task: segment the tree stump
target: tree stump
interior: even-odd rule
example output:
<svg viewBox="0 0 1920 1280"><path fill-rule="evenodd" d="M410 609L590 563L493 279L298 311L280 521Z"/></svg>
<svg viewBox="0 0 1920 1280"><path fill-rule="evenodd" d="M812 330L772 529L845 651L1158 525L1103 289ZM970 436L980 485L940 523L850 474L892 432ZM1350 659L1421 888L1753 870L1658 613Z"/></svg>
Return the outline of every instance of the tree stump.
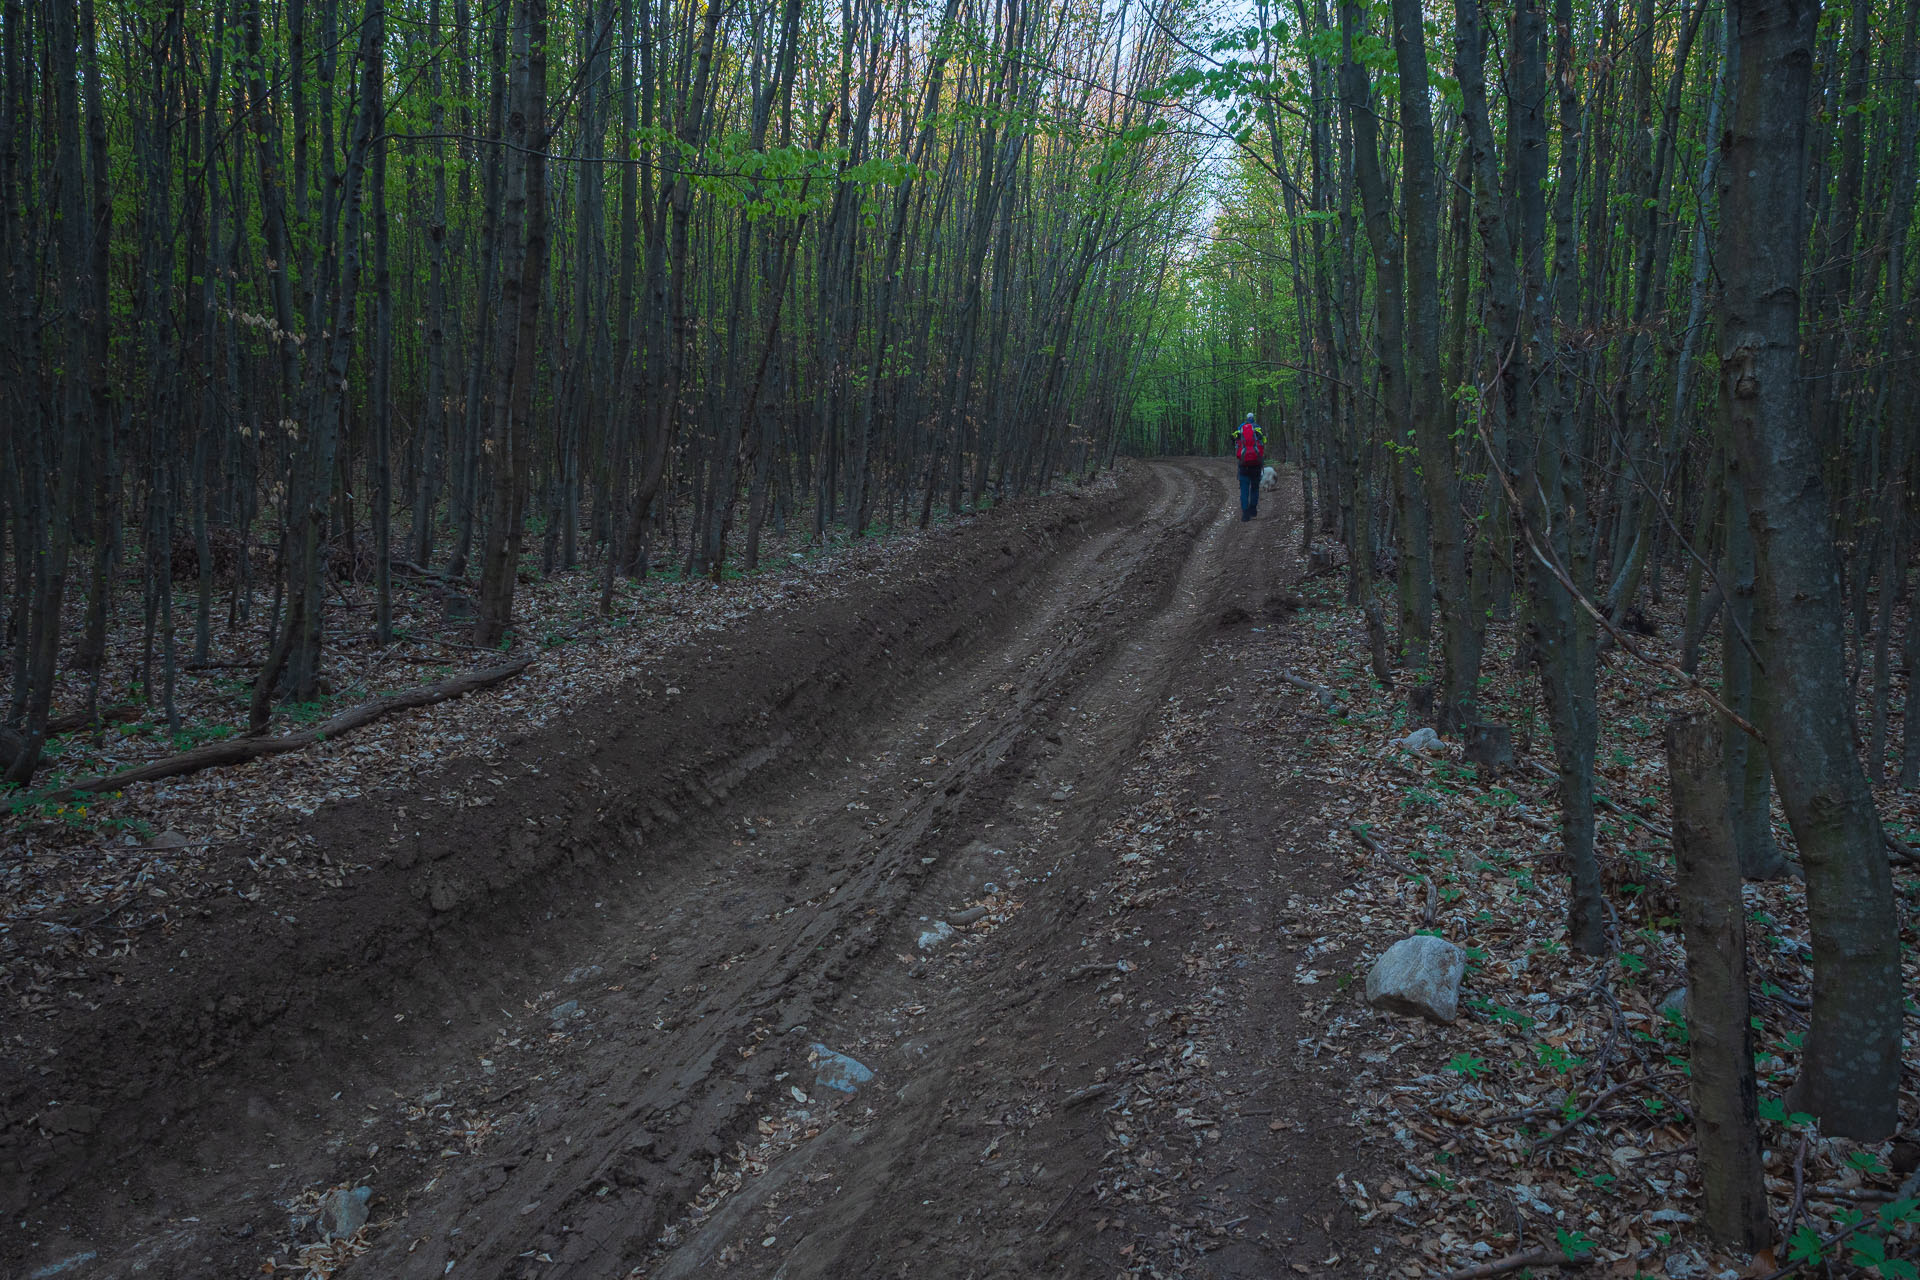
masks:
<svg viewBox="0 0 1920 1280"><path fill-rule="evenodd" d="M1490 773L1495 774L1510 770L1514 767L1515 759L1512 731L1507 725L1491 722L1477 722L1465 726L1464 735L1465 753L1469 760Z"/></svg>

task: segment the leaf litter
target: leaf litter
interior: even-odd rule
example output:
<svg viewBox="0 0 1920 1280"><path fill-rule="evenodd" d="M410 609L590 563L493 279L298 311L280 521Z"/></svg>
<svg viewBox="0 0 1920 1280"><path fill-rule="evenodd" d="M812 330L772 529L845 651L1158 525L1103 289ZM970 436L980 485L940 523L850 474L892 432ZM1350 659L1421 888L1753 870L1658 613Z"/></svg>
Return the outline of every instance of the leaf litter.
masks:
<svg viewBox="0 0 1920 1280"><path fill-rule="evenodd" d="M1691 1135L1686 1076L1685 953L1676 917L1662 728L1691 695L1676 682L1618 660L1601 665L1597 843L1611 904L1613 955L1600 960L1571 953L1565 934L1568 891L1552 780L1529 753L1549 751L1534 674L1514 671L1512 626L1489 628L1484 712L1514 728L1519 768L1488 777L1452 744L1409 752L1404 708L1365 673L1366 631L1332 578L1308 579L1281 660L1253 681L1279 735L1293 734L1310 749L1299 774L1322 789L1350 887L1321 901L1291 900L1312 966L1297 977L1315 1033L1306 1048L1340 1062L1359 1127L1394 1175L1373 1186L1340 1175L1338 1190L1362 1223L1390 1229L1408 1252L1389 1274L1435 1277L1539 1250L1602 1264L1604 1275L1737 1278L1770 1275L1775 1255L1736 1256L1714 1248L1699 1225L1701 1182ZM1786 1110L1806 1031L1811 979L1804 882L1794 878L1745 885L1762 1144L1774 1220L1801 1250L1884 1209L1920 1160L1920 1053L1909 999L1899 1137L1877 1144L1822 1137L1811 1117ZM1447 1027L1372 1011L1363 1003L1366 969L1390 943L1419 931L1444 937L1467 950L1461 1018ZM1859 1230L1827 1255L1860 1268L1920 1252L1920 1232L1910 1219L1885 1234ZM1906 988L1920 989L1914 865L1894 862ZM1914 797L1883 788L1881 813L1896 832L1915 829ZM1187 1053L1205 1057L1202 1038L1150 1063L1146 1081L1177 1079ZM1677 658L1678 621L1666 616L1660 635L1640 642L1657 657ZM1143 1186L1152 1169L1130 1152L1127 1177ZM1793 838L1775 804L1775 836L1790 855ZM1282 845L1279 857L1330 857L1329 851ZM1333 965L1320 956L1332 938L1350 943ZM1902 1275L1897 1261L1869 1274Z"/></svg>

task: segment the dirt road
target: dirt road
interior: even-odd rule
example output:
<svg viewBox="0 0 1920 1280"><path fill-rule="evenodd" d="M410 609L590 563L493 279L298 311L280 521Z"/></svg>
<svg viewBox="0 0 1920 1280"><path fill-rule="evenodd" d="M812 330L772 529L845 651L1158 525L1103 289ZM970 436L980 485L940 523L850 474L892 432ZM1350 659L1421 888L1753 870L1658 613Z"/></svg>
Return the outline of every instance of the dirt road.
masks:
<svg viewBox="0 0 1920 1280"><path fill-rule="evenodd" d="M1227 462L1132 465L1110 494L1058 499L964 525L907 580L825 617L795 614L748 622L687 658L684 677L635 684L610 705L519 744L512 767L456 770L436 795L394 795L324 810L290 838L337 851L344 883L265 910L238 893L127 965L60 1024L7 1022L5 1170L10 1275L235 1276L291 1265L300 1196L336 1183L373 1188L367 1249L337 1271L347 1277L582 1277L739 1275L1368 1274L1387 1245L1353 1228L1335 1177L1362 1168L1339 1089L1302 1049L1290 918L1304 899L1339 891L1332 868L1275 861L1276 830L1311 848L1310 805L1281 781L1292 742L1267 690L1285 648L1297 526L1283 497L1251 524L1238 521ZM850 1096L825 1083L837 1052L873 1073Z"/></svg>

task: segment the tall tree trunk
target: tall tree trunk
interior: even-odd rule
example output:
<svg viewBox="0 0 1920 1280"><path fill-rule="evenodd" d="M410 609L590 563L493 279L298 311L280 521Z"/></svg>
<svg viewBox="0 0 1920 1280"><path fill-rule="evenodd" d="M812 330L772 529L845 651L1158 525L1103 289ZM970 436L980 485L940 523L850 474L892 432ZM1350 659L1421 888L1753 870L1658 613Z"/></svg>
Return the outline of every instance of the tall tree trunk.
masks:
<svg viewBox="0 0 1920 1280"><path fill-rule="evenodd" d="M1419 0L1393 0L1393 42L1397 59L1403 166L1407 327L1406 336L1407 396L1427 510L1426 533L1431 556L1434 605L1440 620L1442 652L1435 704L1441 731L1456 733L1473 720L1483 635L1468 599L1464 531L1450 413L1440 366L1440 309L1438 255L1438 173L1435 162L1422 7Z"/></svg>
<svg viewBox="0 0 1920 1280"><path fill-rule="evenodd" d="M85 376L55 380L53 403L44 402L31 438L34 479L25 482L38 490L34 525L37 556L25 661L15 684L17 698L24 692L22 741L3 778L24 787L37 769L44 748L58 663L72 535L73 492L91 422L93 398ZM49 9L54 189L59 215L55 251L60 283L58 338L62 356L75 370L89 369L92 343L87 322L88 305L95 295L91 280L93 257L88 239L78 92L76 6L54 5Z"/></svg>
<svg viewBox="0 0 1920 1280"><path fill-rule="evenodd" d="M548 141L545 119L547 17L545 0L517 0L515 67L504 136L507 154L499 232L501 240L501 295L496 322L488 440L494 461L473 638L477 648L498 646L510 625L530 477L533 379L546 246L545 148Z"/></svg>
<svg viewBox="0 0 1920 1280"><path fill-rule="evenodd" d="M370 419L369 464L372 495L370 508L375 596L374 643L383 647L391 642L393 630L391 583L391 530L392 496L391 449L393 338L393 288L389 258L389 222L386 203L388 141L382 136L372 143L370 174L374 245L375 308L368 409ZM374 128L385 135L384 105L376 97L378 116ZM376 62L369 74L383 74L383 56L376 49Z"/></svg>
<svg viewBox="0 0 1920 1280"><path fill-rule="evenodd" d="M1902 1020L1899 946L1889 873L1873 803L1855 753L1847 698L1837 568L1816 442L1809 430L1799 367L1800 280L1805 214L1807 113L1818 0L1732 0L1741 59L1736 108L1723 142L1721 363L1759 561L1759 611L1769 688L1769 755L1805 866L1814 966L1812 1018L1797 1092L1799 1105L1819 1117L1827 1134L1870 1140L1882 1138L1897 1125Z"/></svg>
<svg viewBox="0 0 1920 1280"><path fill-rule="evenodd" d="M420 457L408 549L414 563L423 567L431 564L435 517L449 449L448 326L448 219L446 159L447 142L434 145L432 163L432 204L425 229L428 269L423 338L426 381L418 436ZM432 100L429 116L430 126L436 134L445 130L440 59L429 65L429 84ZM430 0L427 38L437 44L441 35L440 0Z"/></svg>
<svg viewBox="0 0 1920 1280"><path fill-rule="evenodd" d="M1517 189L1521 224L1522 296L1532 341L1548 361L1540 382L1540 408L1517 477L1523 503L1533 582L1530 604L1534 652L1553 736L1560 795L1562 843L1572 877L1568 926L1570 946L1587 955L1608 951L1605 899L1594 844L1594 757L1597 735L1595 628L1573 595L1591 581L1591 549L1573 398L1575 354L1561 341L1577 305L1577 239L1571 215L1581 133L1577 79L1571 65L1571 34L1567 0L1558 0L1555 14L1560 146L1554 189L1554 263L1550 276L1546 268L1547 87L1544 20L1537 0L1518 0L1515 10L1513 97Z"/></svg>
<svg viewBox="0 0 1920 1280"><path fill-rule="evenodd" d="M1391 205L1381 161L1379 133L1365 67L1355 58L1354 45L1363 33L1361 11L1355 0L1340 0L1342 55L1340 73L1345 115L1351 131L1353 168L1374 263L1377 367L1395 488L1400 548L1402 643L1409 667L1424 668L1431 625L1432 597L1425 508L1415 495L1410 462L1400 451L1409 430L1411 403L1405 354L1406 298L1402 240L1392 224ZM1416 683L1410 696L1417 699L1431 694Z"/></svg>

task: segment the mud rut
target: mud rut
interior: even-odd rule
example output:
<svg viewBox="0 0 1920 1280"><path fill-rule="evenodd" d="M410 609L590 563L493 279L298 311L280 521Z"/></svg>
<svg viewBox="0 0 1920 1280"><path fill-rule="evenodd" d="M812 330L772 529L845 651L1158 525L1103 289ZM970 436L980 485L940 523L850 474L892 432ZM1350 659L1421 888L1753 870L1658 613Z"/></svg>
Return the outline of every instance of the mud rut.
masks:
<svg viewBox="0 0 1920 1280"><path fill-rule="evenodd" d="M24 1268L77 1258L70 1275L246 1275L286 1236L285 1196L344 1177L375 1187L373 1249L340 1272L345 1277L779 1275L1110 1273L1119 1236L1098 1240L1090 1187L1102 1159L1097 1110L1074 1102L1113 1047L1090 1042L1083 1012L1109 997L1088 966L1112 964L1076 925L1102 883L1088 846L1112 819L1116 785L1169 698L1212 679L1196 666L1226 604L1257 606L1291 573L1285 549L1298 534L1278 494L1258 523L1238 522L1226 463L1176 462L1147 467L1136 513L1063 547L1013 624L990 642L937 659L885 712L809 758L767 768L677 834L663 856L629 862L542 945L513 949L493 972L439 977L520 996L475 1015L433 984L399 984L368 1016L368 1058L292 1088L236 1080L149 1151L121 1161L115 1182L40 1208L44 1239ZM918 934L993 882L1018 907L990 937L955 957L917 947ZM847 1102L816 1088L807 1046L818 1042L854 1054L877 1077ZM442 1024L403 1052L381 1047L388 1022ZM741 1153L770 1129L790 1139L740 1176ZM1274 913L1236 883L1227 898L1260 929ZM1261 1195L1279 1205L1291 1183L1270 1170Z"/></svg>

